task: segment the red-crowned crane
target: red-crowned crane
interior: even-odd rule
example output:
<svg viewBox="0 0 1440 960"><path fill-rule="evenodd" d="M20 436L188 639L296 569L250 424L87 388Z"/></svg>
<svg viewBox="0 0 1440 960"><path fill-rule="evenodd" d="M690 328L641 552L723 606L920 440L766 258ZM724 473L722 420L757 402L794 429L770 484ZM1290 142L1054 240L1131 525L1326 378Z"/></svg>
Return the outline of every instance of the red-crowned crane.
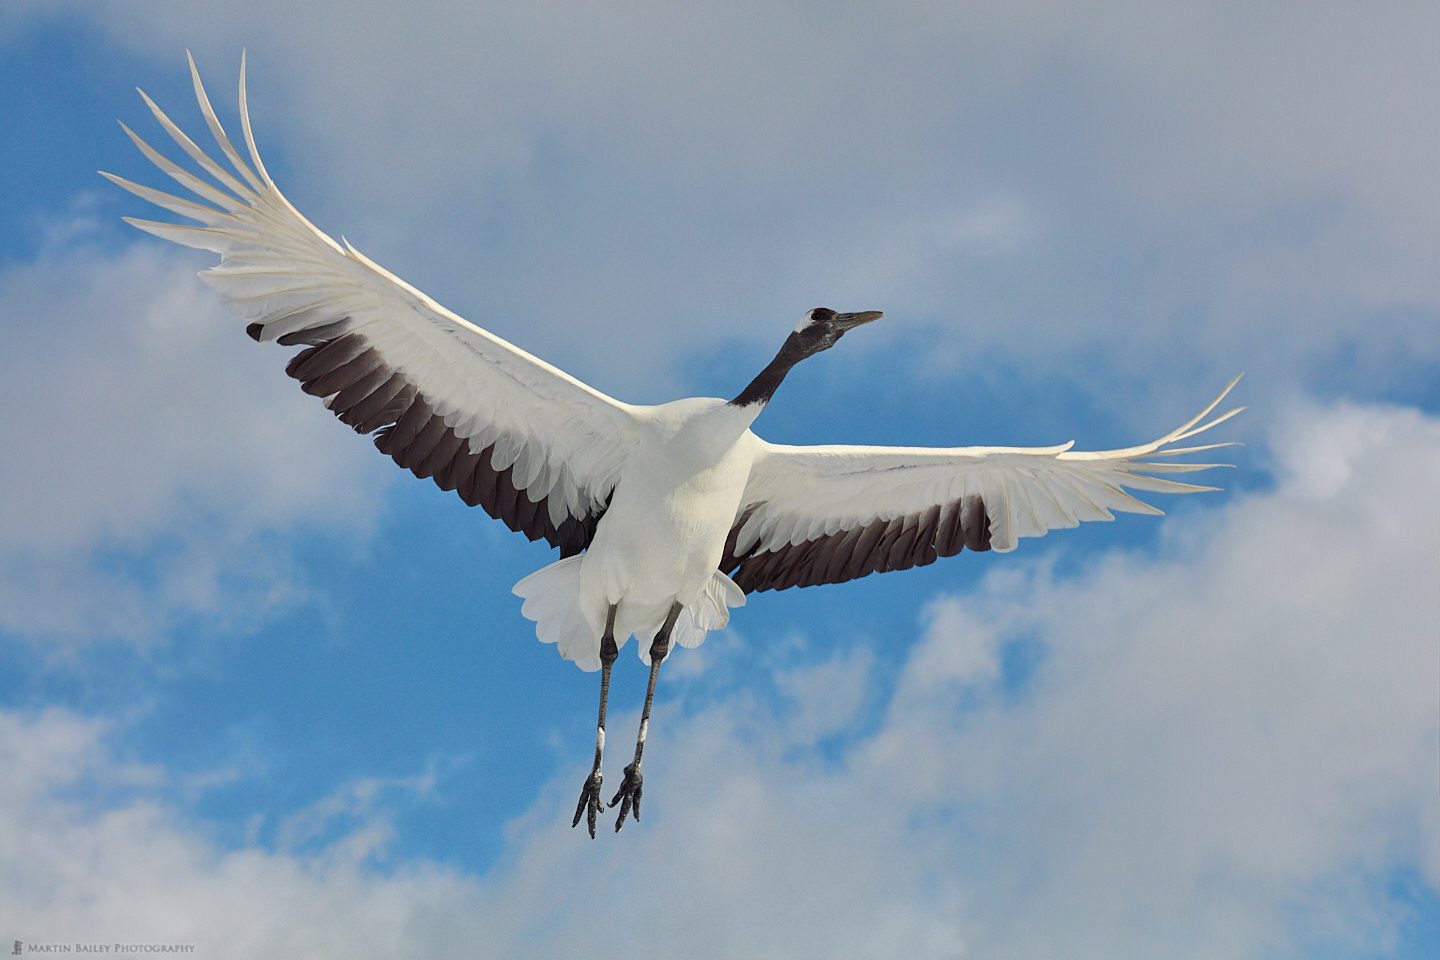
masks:
<svg viewBox="0 0 1440 960"><path fill-rule="evenodd" d="M195 94L211 134L231 171L209 156L141 92L160 126L210 179L185 170L124 127L144 156L195 196L188 200L105 173L114 184L198 225L125 219L159 238L217 253L221 261L201 274L259 342L303 347L287 365L287 374L396 462L530 537L558 547L561 559L522 579L514 588L540 638L583 669L602 671L594 766L584 782L572 826L585 817L591 837L600 811L606 705L611 668L621 647L634 635L650 676L633 759L610 806L620 805L614 829L641 812L643 752L658 672L673 645L696 646L754 591L833 583L923 565L963 551L1012 551L1020 539L1121 512L1160 513L1125 490L1183 494L1212 489L1166 478L1217 465L1163 459L1225 445L1175 446L1240 412L1209 417L1235 381L1196 417L1154 441L1119 450L1083 452L1060 446L931 448L779 445L766 442L749 429L791 368L882 313L808 310L769 364L732 399L688 398L651 407L613 399L450 311L357 251L317 229L281 194L260 158L250 126L242 56L238 111L248 161L224 132L190 58Z"/></svg>

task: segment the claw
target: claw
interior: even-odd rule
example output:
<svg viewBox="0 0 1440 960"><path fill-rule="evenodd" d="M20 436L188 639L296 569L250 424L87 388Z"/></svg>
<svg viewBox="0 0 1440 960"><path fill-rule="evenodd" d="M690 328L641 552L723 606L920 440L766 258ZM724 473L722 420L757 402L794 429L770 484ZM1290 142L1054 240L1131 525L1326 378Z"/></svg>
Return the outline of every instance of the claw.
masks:
<svg viewBox="0 0 1440 960"><path fill-rule="evenodd" d="M637 823L640 818L640 807L643 790L643 777L637 766L633 763L626 766L624 770L624 780L620 788L610 802L609 806L613 808L619 803L620 809L614 828L616 832L620 830L627 816L632 812Z"/></svg>
<svg viewBox="0 0 1440 960"><path fill-rule="evenodd" d="M592 840L596 837L597 814L605 808L600 792L603 776L598 766L592 772L583 785L572 824L572 828L578 825L583 815L586 819L588 831Z"/></svg>

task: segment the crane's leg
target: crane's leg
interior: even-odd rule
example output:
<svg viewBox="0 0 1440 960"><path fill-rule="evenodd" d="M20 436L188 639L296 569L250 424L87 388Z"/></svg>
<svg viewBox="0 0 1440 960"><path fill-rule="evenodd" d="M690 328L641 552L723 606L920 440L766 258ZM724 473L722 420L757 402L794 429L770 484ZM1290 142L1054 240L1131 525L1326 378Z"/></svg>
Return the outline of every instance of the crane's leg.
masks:
<svg viewBox="0 0 1440 960"><path fill-rule="evenodd" d="M671 633L683 606L677 602L672 607L650 648L650 674L639 729L633 762L624 768L624 781L609 805L613 807L620 803L620 810L614 829L618 832L622 827L628 813L632 812L636 821L640 820L640 808L643 786L641 763L659 668L669 651Z"/></svg>
<svg viewBox="0 0 1440 960"><path fill-rule="evenodd" d="M611 605L608 610L606 626L601 641L600 657L602 674L593 769L583 786L572 824L572 829L585 816L590 837L595 839L597 815L604 807L600 792L603 779L601 770L605 738L605 724L611 669L619 654L613 633L618 605Z"/></svg>

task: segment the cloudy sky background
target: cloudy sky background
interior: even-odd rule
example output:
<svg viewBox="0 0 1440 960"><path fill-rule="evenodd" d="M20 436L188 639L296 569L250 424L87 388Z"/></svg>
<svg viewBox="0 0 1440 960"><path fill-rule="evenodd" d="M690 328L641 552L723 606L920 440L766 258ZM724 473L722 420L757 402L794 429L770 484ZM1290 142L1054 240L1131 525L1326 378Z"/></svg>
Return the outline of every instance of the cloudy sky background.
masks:
<svg viewBox="0 0 1440 960"><path fill-rule="evenodd" d="M914 957L1430 957L1440 950L1440 193L1438 13L1431 4L1009 4L1002 14L955 4L427 4L8 0L0 10L5 229L0 240L0 703L0 939L194 942L197 956L568 956L596 948L641 956ZM226 118L242 45L250 51L252 111L270 170L307 215L465 315L628 401L736 392L810 305L886 309L888 318L796 372L758 426L771 440L1122 445L1169 430L1244 369L1225 493L1165 504L1167 519L1125 518L900 575L754 598L728 629L666 667L648 753L645 820L593 843L567 825L590 755L596 682L536 643L508 588L550 555L380 458L284 378L280 350L255 348L193 275L209 261L120 225L144 205L98 180L97 167L159 185L112 120L161 136L131 88L139 84L200 138L182 51L192 49ZM616 671L609 773L616 782L645 678L628 653Z"/></svg>

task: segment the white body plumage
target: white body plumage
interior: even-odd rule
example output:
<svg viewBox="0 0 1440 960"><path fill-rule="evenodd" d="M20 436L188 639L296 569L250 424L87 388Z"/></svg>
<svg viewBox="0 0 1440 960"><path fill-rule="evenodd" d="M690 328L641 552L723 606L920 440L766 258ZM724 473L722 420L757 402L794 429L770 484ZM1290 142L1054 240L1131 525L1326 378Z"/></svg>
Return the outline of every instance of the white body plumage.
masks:
<svg viewBox="0 0 1440 960"><path fill-rule="evenodd" d="M674 602L684 607L673 636L680 646L698 646L707 631L726 625L729 607L744 605L745 595L719 568L722 551L750 475L758 440L748 428L760 409L734 406L716 398L690 398L636 410L638 437L587 552L541 569L516 585L515 592L526 599L522 612L535 621L538 638L559 645L561 653L585 669L598 669L601 637L610 606L617 606L614 635L620 647L633 635L646 640L657 632ZM648 642L637 644L641 659L649 662Z"/></svg>

